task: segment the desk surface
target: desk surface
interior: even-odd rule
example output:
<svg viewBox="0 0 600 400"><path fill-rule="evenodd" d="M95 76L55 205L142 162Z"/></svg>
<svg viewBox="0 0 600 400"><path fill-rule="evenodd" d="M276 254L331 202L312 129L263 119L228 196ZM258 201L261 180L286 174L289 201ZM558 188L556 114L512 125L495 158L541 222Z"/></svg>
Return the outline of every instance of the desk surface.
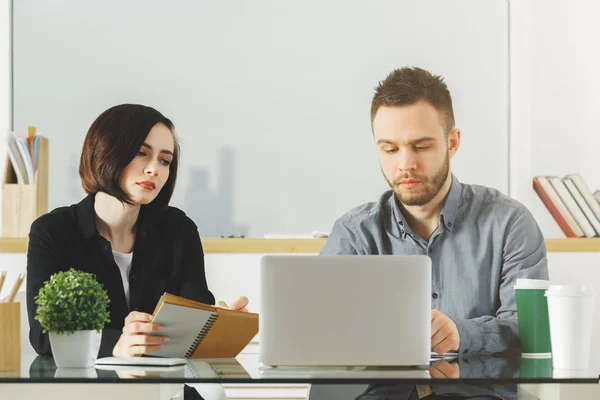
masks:
<svg viewBox="0 0 600 400"><path fill-rule="evenodd" d="M369 384L377 383L444 384L478 384L487 385L527 383L599 383L600 371L600 358L592 358L589 369L584 371L557 371L552 369L550 359L522 359L518 353L505 353L492 356L476 355L464 356L445 362L433 361L429 368L372 367L266 367L260 365L256 347L250 346L235 359L189 360L185 366L157 369L138 366L134 367L123 367L119 370L92 369L72 369L56 368L52 356L38 356L34 354L23 354L20 371L0 372L0 383L30 382L59 383L132 383L136 382L151 383L256 383L260 384L307 383Z"/></svg>

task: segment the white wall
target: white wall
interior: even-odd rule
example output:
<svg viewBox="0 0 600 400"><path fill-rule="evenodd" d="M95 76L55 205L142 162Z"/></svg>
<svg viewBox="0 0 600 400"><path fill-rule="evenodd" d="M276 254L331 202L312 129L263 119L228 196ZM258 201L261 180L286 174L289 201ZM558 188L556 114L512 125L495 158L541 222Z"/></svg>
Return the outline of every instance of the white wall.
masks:
<svg viewBox="0 0 600 400"><path fill-rule="evenodd" d="M0 0L0 140L0 172L0 177L3 177L4 167L4 162L7 148L4 139L4 133L10 126L11 111L10 102L11 97L10 56L10 14L11 0ZM0 293L0 298L7 295L10 289L9 285L15 281L18 272L24 270L25 262L25 255L21 254L0 254L0 270L8 270L8 275L3 289ZM0 189L0 203L1 205L2 193ZM1 228L1 217L0 219L0 230Z"/></svg>
<svg viewBox="0 0 600 400"><path fill-rule="evenodd" d="M11 7L11 0L0 0L0 138L3 138L7 129L11 128L11 78L10 70L11 60L11 41L10 37L11 27L10 21ZM4 177L4 162L6 155L7 146L4 140L0 140L0 177ZM0 189L0 205L2 198L2 192ZM0 231L2 221L0 217Z"/></svg>
<svg viewBox="0 0 600 400"><path fill-rule="evenodd" d="M600 3L593 0L533 0L531 17L531 57L532 61L531 88L531 129L530 144L531 171L517 175L531 187L531 177L537 175L554 175L561 176L575 172L580 172L592 191L600 189L600 179L597 150L600 145L600 115L598 111L600 104L600 78L598 74L600 63L600 54L597 48L597 39L600 35L600 27L596 21L600 14ZM532 196L529 204L546 237L565 237L537 196L530 191ZM520 138L515 138L516 146Z"/></svg>
<svg viewBox="0 0 600 400"><path fill-rule="evenodd" d="M10 101L11 97L10 54L10 34L11 30L10 25L10 0L0 0L0 130L4 131L5 129L10 128Z"/></svg>
<svg viewBox="0 0 600 400"><path fill-rule="evenodd" d="M600 79L595 71L600 71L600 55L595 46L596 38L600 37L600 25L594 23L600 13L600 5L592 0L511 0L511 193L532 210L546 237L565 237L531 188L531 177L537 174L555 174L561 176L571 172L581 172L591 189L600 189L597 152L600 147L600 136L596 131L600 129ZM234 256L210 255L207 259L208 279L217 297L229 300L240 294L247 294L251 299L250 310L257 310L258 300L257 276L258 256L238 255ZM569 271L569 278L595 282L600 289L600 268L594 269L594 265L600 266L600 254L568 254L550 254L551 271ZM8 29L8 0L0 0L0 130L7 126L9 105L5 100L8 86ZM25 255L0 254L0 265L10 271L9 281L25 267ZM553 274L562 279L566 277L562 274Z"/></svg>
<svg viewBox="0 0 600 400"><path fill-rule="evenodd" d="M101 2L20 0L14 2L14 125L17 132L34 123L50 140L50 209L78 201L81 197L77 171L79 150L90 122L106 107L126 101L153 105L173 119L184 149L172 204L185 210L198 226L202 237L234 234L261 237L266 233L308 233L314 230L327 231L342 213L362 203L374 200L388 187L381 175L370 131L368 112L374 85L395 67L415 63L445 76L453 95L455 116L464 140L452 166L461 181L492 186L508 193L508 4L506 0L381 0L374 2L340 0L288 2L258 0L248 3L232 0L217 2L187 0L167 3L161 0L134 1L106 0ZM148 29L148 22L161 20L160 29ZM157 48L168 48L168 56L156 56ZM40 59L43 63L44 74L40 74ZM482 159L488 162L473 168Z"/></svg>

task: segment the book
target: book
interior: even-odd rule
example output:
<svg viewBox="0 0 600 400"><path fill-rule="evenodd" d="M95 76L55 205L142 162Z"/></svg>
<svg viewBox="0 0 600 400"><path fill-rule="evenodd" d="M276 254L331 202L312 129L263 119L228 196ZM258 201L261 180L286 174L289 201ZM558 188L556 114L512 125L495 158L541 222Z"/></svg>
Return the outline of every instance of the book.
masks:
<svg viewBox="0 0 600 400"><path fill-rule="evenodd" d="M34 184L34 176L33 165L28 148L27 139L25 138L14 138L14 144L15 142L20 156L19 159L19 166L23 168L25 172L24 178L26 184Z"/></svg>
<svg viewBox="0 0 600 400"><path fill-rule="evenodd" d="M593 194L593 196L600 205L600 190L596 190Z"/></svg>
<svg viewBox="0 0 600 400"><path fill-rule="evenodd" d="M600 233L600 222L586 200L584 198L582 194L571 178L568 176L563 178L563 182L579 206L585 216L593 228L596 233L596 236Z"/></svg>
<svg viewBox="0 0 600 400"><path fill-rule="evenodd" d="M23 168L19 163L20 158L18 149L15 143L11 142L8 147L8 153L10 161L16 177L17 181L16 183L20 184L24 184L25 182L24 178L25 172Z"/></svg>
<svg viewBox="0 0 600 400"><path fill-rule="evenodd" d="M597 236L597 234L581 209L561 179L555 176L546 177L556 191L563 202L579 226L583 231L586 237L590 238Z"/></svg>
<svg viewBox="0 0 600 400"><path fill-rule="evenodd" d="M538 176L533 178L533 187L536 192L544 204L567 237L572 238L583 237L584 233L578 225L554 189L545 176Z"/></svg>
<svg viewBox="0 0 600 400"><path fill-rule="evenodd" d="M600 205L598 202L598 198L591 192L583 179L580 174L570 174L565 177L565 179L568 178L573 182L588 205L591 209L598 220L600 221Z"/></svg>
<svg viewBox="0 0 600 400"><path fill-rule="evenodd" d="M154 356L173 358L232 358L238 355L258 332L258 314L224 309L179 297L165 292L161 297L155 309L153 322L164 326L163 330L155 334L168 336L170 340L157 351L151 354Z"/></svg>
<svg viewBox="0 0 600 400"><path fill-rule="evenodd" d="M29 127L30 136L26 137L19 135L12 131L8 131L7 143L10 162L15 173L18 184L35 184L35 174L38 166L37 159L37 154L39 151L39 136L30 135L35 132L35 127ZM16 183L14 182L4 182L7 183Z"/></svg>

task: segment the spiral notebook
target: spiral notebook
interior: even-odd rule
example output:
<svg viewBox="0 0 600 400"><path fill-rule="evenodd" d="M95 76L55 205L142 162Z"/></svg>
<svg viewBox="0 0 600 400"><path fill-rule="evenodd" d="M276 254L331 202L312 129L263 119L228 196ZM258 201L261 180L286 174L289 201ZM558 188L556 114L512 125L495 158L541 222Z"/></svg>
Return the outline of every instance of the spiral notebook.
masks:
<svg viewBox="0 0 600 400"><path fill-rule="evenodd" d="M164 329L157 334L168 336L170 340L159 350L153 353L152 356L175 358L232 358L237 356L248 344L258 332L258 314L223 309L190 300L170 294L165 293L160 299L153 314L155 323L163 325Z"/></svg>

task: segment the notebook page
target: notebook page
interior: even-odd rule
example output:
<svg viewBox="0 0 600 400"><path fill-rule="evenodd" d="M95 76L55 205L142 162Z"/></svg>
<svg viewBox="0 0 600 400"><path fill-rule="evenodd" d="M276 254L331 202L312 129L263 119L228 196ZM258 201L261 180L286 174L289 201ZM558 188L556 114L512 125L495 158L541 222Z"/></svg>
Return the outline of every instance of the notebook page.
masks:
<svg viewBox="0 0 600 400"><path fill-rule="evenodd" d="M169 342L163 345L161 349L150 355L154 356L183 358L190 348L198 335L212 316L217 314L215 312L206 310L176 305L167 303L163 303L156 313L153 322L164 326L163 330L159 334L170 338Z"/></svg>

